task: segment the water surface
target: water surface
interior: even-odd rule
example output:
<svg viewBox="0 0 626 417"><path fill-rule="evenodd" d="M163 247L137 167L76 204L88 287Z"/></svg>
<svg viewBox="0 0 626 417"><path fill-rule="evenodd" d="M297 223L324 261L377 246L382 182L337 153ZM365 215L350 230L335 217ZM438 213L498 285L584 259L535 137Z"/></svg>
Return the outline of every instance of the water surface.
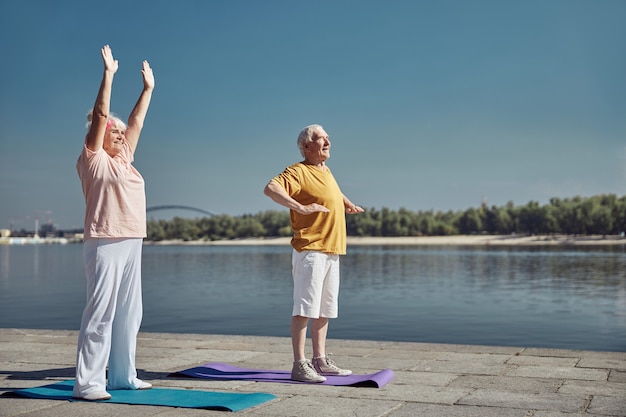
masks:
<svg viewBox="0 0 626 417"><path fill-rule="evenodd" d="M353 246L342 260L342 279L340 295L340 317L331 322L329 337L335 338L580 349L591 350L626 351L626 249L622 247L496 247ZM143 255L144 331L184 333L201 333L288 336L291 304L290 246L145 246ZM0 246L0 327L60 329L78 329L85 298L85 285L81 245L41 245L37 246Z"/></svg>

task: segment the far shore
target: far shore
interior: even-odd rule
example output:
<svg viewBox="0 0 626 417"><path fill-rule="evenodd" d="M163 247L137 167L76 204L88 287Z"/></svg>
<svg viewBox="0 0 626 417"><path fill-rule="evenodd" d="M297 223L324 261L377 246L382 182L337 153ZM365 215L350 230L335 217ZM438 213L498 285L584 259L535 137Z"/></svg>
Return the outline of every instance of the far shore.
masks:
<svg viewBox="0 0 626 417"><path fill-rule="evenodd" d="M402 237L347 237L347 246L366 245L398 245L417 246L421 245L440 246L467 246L471 245L478 246L511 246L566 245L626 245L626 237L618 235L605 236L599 235L578 236L568 235L456 235L452 236ZM181 240L145 241L144 245L289 245L291 237L280 237L278 238L252 238L214 241L204 240L185 241Z"/></svg>

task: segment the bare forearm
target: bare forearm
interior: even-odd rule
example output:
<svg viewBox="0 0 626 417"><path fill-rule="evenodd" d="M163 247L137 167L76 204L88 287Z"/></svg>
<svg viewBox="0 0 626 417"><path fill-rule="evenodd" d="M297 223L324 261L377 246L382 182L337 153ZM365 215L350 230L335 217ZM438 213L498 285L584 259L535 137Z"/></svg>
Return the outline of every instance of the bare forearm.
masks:
<svg viewBox="0 0 626 417"><path fill-rule="evenodd" d="M264 194L270 198L275 202L280 205L290 209L298 211L302 209L302 205L288 195L284 190L279 184L272 180L266 185L264 190Z"/></svg>
<svg viewBox="0 0 626 417"><path fill-rule="evenodd" d="M126 138L131 148L134 152L137 146L141 132L142 131L146 115L150 104L153 88L144 88L134 108L129 117L128 124L126 131Z"/></svg>
<svg viewBox="0 0 626 417"><path fill-rule="evenodd" d="M103 76L103 77L98 93L94 106L93 116L95 121L95 117L102 117L106 120L109 116L111 95L113 78L114 78L114 73L105 70Z"/></svg>
<svg viewBox="0 0 626 417"><path fill-rule="evenodd" d="M118 68L118 61L113 58L112 52L109 46L105 45L101 50L101 54L104 66L104 72L94 107L92 112L91 125L86 140L86 145L90 150L95 151L101 148L103 143L107 121L109 117L112 85L114 76Z"/></svg>
<svg viewBox="0 0 626 417"><path fill-rule="evenodd" d="M304 205L300 203L291 197L287 193L280 184L273 180L271 180L264 189L264 193L275 202L285 207L295 211L301 214L308 214L320 212L330 212L327 208L319 204L315 203Z"/></svg>
<svg viewBox="0 0 626 417"><path fill-rule="evenodd" d="M126 138L128 142L133 150L136 148L150 103L155 83L153 72L147 60L143 60L142 67L143 89L137 102L130 115L126 132Z"/></svg>
<svg viewBox="0 0 626 417"><path fill-rule="evenodd" d="M153 89L151 88L144 88L138 100L129 117L128 124L128 129L135 129L142 130L145 119L151 100Z"/></svg>
<svg viewBox="0 0 626 417"><path fill-rule="evenodd" d="M107 122L110 112L110 105L113 77L114 79L114 73L105 69L103 77L93 109L90 128L86 137L86 144L88 148L95 151L101 147L106 127Z"/></svg>

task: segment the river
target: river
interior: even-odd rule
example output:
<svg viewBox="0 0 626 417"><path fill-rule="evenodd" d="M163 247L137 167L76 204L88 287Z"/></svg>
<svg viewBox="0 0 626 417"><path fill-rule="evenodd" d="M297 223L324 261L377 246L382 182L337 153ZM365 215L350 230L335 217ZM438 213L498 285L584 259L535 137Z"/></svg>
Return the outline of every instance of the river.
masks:
<svg viewBox="0 0 626 417"><path fill-rule="evenodd" d="M349 247L348 255L342 258L339 318L331 321L329 338L557 348L609 351L626 351L626 248L622 246L585 247L529 247L360 245ZM144 246L143 257L144 331L155 332L289 336L292 285L290 269L291 247L278 245L215 246ZM0 246L0 328L78 329L85 298L85 284L81 244L51 245Z"/></svg>

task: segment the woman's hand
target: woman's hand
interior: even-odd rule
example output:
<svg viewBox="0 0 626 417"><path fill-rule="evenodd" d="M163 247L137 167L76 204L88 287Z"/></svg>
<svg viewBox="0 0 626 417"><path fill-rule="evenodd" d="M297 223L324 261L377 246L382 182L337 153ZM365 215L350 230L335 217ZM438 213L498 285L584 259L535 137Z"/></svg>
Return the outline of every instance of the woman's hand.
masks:
<svg viewBox="0 0 626 417"><path fill-rule="evenodd" d="M109 45L105 45L101 50L101 53L105 67L105 71L109 72L114 73L118 70L118 61L114 59L111 49Z"/></svg>
<svg viewBox="0 0 626 417"><path fill-rule="evenodd" d="M143 63L142 74L144 86L144 89L150 90L154 89L155 83L153 72L148 62L149 61L144 60Z"/></svg>

